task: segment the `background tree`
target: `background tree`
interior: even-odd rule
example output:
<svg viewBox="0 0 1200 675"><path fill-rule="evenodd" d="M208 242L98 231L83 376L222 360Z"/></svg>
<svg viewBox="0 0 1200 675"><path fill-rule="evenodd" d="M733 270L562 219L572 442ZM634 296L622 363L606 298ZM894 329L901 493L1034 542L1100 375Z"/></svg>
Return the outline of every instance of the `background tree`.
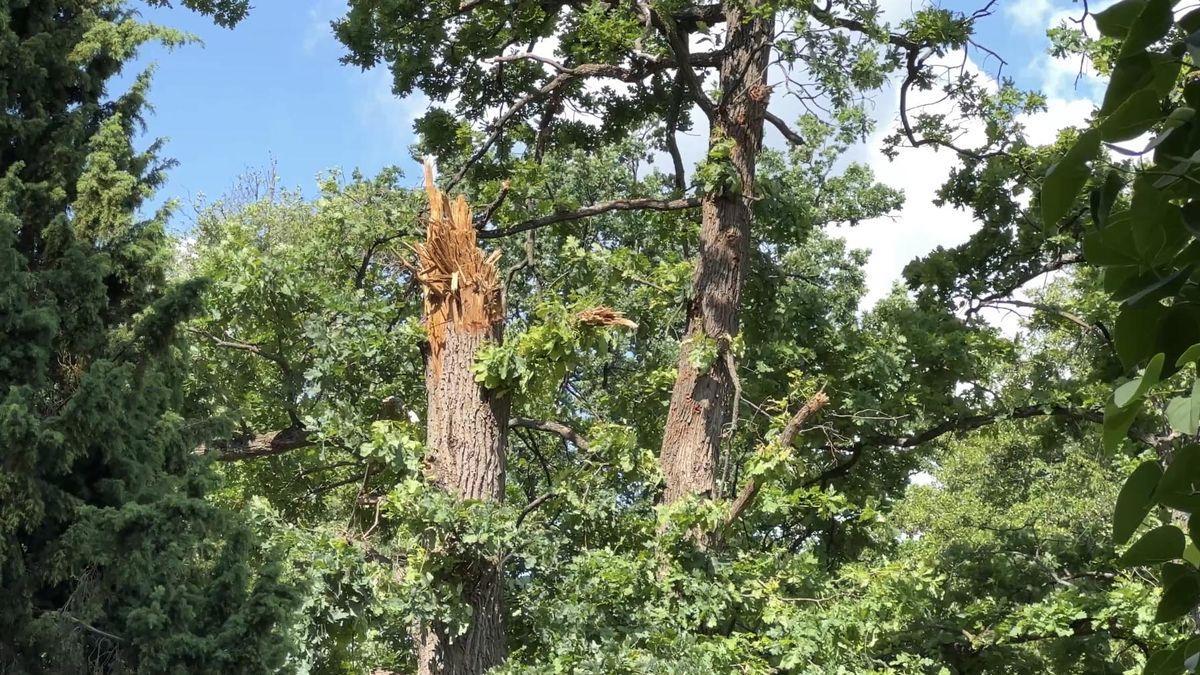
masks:
<svg viewBox="0 0 1200 675"><path fill-rule="evenodd" d="M0 108L0 362L0 596L0 670L7 672L258 672L283 666L290 646L286 634L272 635L291 610L292 589L281 583L279 568L265 560L245 523L204 499L211 477L191 458L196 438L185 417L180 385L184 368L174 327L196 309L201 282L169 283L171 243L164 233L165 212L139 221L136 210L160 182L166 163L157 158L157 143L141 153L131 145L145 102L149 76L142 74L127 93L110 98L105 87L142 44L156 39L172 46L188 39L178 32L140 22L123 2L14 0L0 3ZM244 2L185 2L229 25L245 12Z"/></svg>

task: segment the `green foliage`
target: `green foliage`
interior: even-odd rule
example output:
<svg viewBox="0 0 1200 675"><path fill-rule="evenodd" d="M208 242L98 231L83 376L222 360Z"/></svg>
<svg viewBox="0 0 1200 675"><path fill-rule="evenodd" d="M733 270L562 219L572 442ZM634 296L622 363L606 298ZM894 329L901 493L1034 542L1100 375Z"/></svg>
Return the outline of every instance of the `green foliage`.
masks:
<svg viewBox="0 0 1200 675"><path fill-rule="evenodd" d="M139 222L137 212L168 164L133 146L149 78L109 101L103 86L146 41L182 45L189 36L141 22L120 3L9 1L0 38L0 96L29 113L0 119L7 143L0 170L0 532L0 670L39 672L412 672L412 626L436 620L458 635L474 620L454 580L471 560L503 561L509 659L499 672L1108 673L1181 671L1200 647L1182 623L1200 601L1200 448L1159 430L1193 436L1200 418L1200 380L1190 377L1200 346L1194 173L1196 84L1175 82L1197 23L1160 0L1126 0L1098 15L1102 40L1056 32L1056 49L1084 51L1114 78L1095 126L1045 149L1028 145L1018 120L1045 102L1006 83L992 93L968 72L943 84L963 119L920 112L908 131L950 148L966 120L982 121L990 153L963 152L938 201L970 210L982 227L963 247L935 252L905 270L910 286L863 308L865 256L826 230L893 213L903 197L843 155L872 129L863 98L905 65L872 3L820 7L762 2L750 13L813 25L838 17L862 29L783 32L773 46L781 65L806 71L830 112L793 121L805 143L758 158L754 186L740 182L732 140L716 137L692 180L700 195L753 195L755 221L738 335L696 338L687 348L696 369L737 375L739 416L723 430L717 494L664 506L657 452L678 358L699 227L693 211L610 211L491 239L502 252L507 337L476 354L474 378L513 401L503 503L464 502L431 485L425 473L424 329L410 246L420 237L424 195L403 185L400 172L322 176L315 200L279 189L272 175L249 176L229 198L202 206L196 229L178 243L164 236L165 212ZM679 198L676 178L647 167L667 135L692 124L655 60L674 53L633 4L355 0L335 30L357 66L390 65L398 94L418 89L457 108L433 110L419 122L420 146L458 170L480 140L475 124L498 106L516 117L459 185L476 205L492 205L485 233L618 198ZM1014 339L979 319L978 311L1080 251L1103 272L1070 273L1024 302L1038 310ZM532 59L491 60L508 49L554 39L563 67L629 68L631 87L566 86L553 97L536 94L561 74ZM925 7L900 28L932 54L966 47L976 16ZM1157 169L1110 162L1101 145L1149 132ZM246 16L245 0L183 0L226 26ZM606 304L637 321L637 329L588 326L580 311ZM830 407L780 442L798 406L822 390ZM655 1L652 11L674 23L684 4ZM1152 440L1159 455L1108 452ZM557 117L564 106L598 119L598 125ZM755 500L735 514L735 498L751 487ZM884 145L897 158L904 133ZM701 23L690 37L716 40ZM1039 198L1024 199L1044 174Z"/></svg>
<svg viewBox="0 0 1200 675"><path fill-rule="evenodd" d="M1031 389L1045 405L1101 405L1106 395L1103 346L1082 340L1072 323L1036 322L1020 343L900 292L862 311L864 255L822 231L826 224L870 218L893 209L899 198L859 167L835 170L839 134L826 129L826 149L768 154L757 180L776 189L756 213L767 244L754 253L745 296L748 307L739 339L704 345L700 366L719 367L723 348L734 356L747 406L730 436L720 498L661 507L657 452L666 398L673 383L697 223L689 213L615 213L542 228L531 238L501 238L508 322L505 341L478 354L474 372L487 386L511 392L516 417L561 421L579 432L586 445L520 426L510 428L505 505L461 503L430 487L422 475L424 402L419 299L411 289L406 245L419 236L420 195L399 186L394 177L326 181L317 200L260 189L263 198L215 203L203 216L189 266L212 280L205 315L193 322L195 372L188 393L224 415L223 432L239 439L301 423L315 442L287 453L222 465L227 484L218 499L250 509L283 558L287 576L305 582L305 609L291 628L306 647L292 658L312 671L412 670L412 622L437 618L460 630L469 619L455 590L433 582L464 560L504 555L510 657L502 672L668 672L679 671L938 672L942 667L977 672L1118 672L1141 665L1138 644L1167 645L1180 633L1175 622L1154 623L1156 596L1135 570L1118 569L1107 515L1120 480L1132 467L1088 450L1100 434L1092 427L1013 419L960 437L900 450L875 437L903 438L939 424L1026 405ZM622 144L594 153L548 153L542 166L526 163L495 218L507 223L552 212L556 207L662 190L666 176L633 174L643 148ZM824 386L833 411L786 448L771 443L801 401ZM753 478L761 484L758 497L713 552L697 550L691 532L723 529L732 497ZM577 312L599 304L614 307L638 322L637 331L580 326ZM1103 293L1086 275L1047 289L1045 303L1092 303ZM868 439L851 469L821 478L852 455L837 439ZM940 487L910 488L909 475L920 468L932 471ZM477 192L480 204L495 200L490 184Z"/></svg>
<svg viewBox="0 0 1200 675"><path fill-rule="evenodd" d="M734 143L732 139L722 138L711 142L707 155L704 161L697 166L693 179L700 193L710 195L735 195L740 193L742 189L737 171L733 165L731 159Z"/></svg>
<svg viewBox="0 0 1200 675"><path fill-rule="evenodd" d="M1114 48L1097 54L1110 58L1111 78L1095 124L1061 159L1055 172L1068 172L1073 178L1069 184L1048 175L1042 191L1042 209L1057 213L1073 200L1093 170L1084 164L1094 158L1113 167L1102 184L1097 180L1091 196L1093 225L1082 239L1086 260L1102 271L1102 285L1120 304L1114 335L1116 349L1126 369L1146 365L1144 374L1120 385L1105 416L1106 447L1117 447L1116 438L1127 434L1139 415L1159 417L1184 440L1194 434L1200 417L1194 395L1200 385L1189 372L1193 358L1189 348L1200 339L1195 280L1198 247L1189 224L1197 202L1191 157L1200 145L1195 130L1196 81L1185 74L1192 68L1190 48L1196 18L1188 13L1176 20L1168 0L1125 0L1096 15L1097 27ZM1158 481L1156 468L1141 467L1130 479L1117 505L1118 541L1126 538L1154 504L1188 515L1200 507L1195 497L1196 476L1200 474L1196 447L1168 436L1159 438L1146 437L1167 466ZM1185 543L1182 530L1170 521L1144 534L1123 556L1124 563L1135 565L1185 559L1186 563L1168 563L1174 574L1165 576L1157 618L1166 622L1190 613L1200 602L1194 567L1200 560L1194 546ZM1140 165L1131 166L1096 156L1095 137L1108 141L1131 139L1147 130L1158 133L1139 155L1146 157ZM1145 672L1179 672L1194 648L1183 643L1155 655ZM1132 175L1128 197L1117 197L1123 181L1114 178L1120 172ZM1156 482L1151 504L1145 490Z"/></svg>
<svg viewBox="0 0 1200 675"><path fill-rule="evenodd" d="M476 381L493 390L529 396L548 393L543 389L557 387L564 378L579 362L594 354L602 358L616 338L609 328L588 326L580 322L579 313L591 307L588 303L577 301L569 307L553 299L543 301L533 298L527 328L511 327L503 343L487 345L477 354L473 369Z"/></svg>

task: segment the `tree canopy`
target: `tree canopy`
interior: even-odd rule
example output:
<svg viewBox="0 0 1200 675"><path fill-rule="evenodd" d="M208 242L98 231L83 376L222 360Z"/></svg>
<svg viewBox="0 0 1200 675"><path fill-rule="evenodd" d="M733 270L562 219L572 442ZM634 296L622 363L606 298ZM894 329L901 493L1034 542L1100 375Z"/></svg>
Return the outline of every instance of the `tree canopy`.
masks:
<svg viewBox="0 0 1200 675"><path fill-rule="evenodd" d="M423 92L435 103L417 123L413 157L375 175L328 171L310 197L266 171L242 176L227 196L201 204L190 230L169 235L172 207L145 212L170 165L158 141L138 149L151 79L142 73L124 93L108 89L145 43L190 41L121 2L8 0L0 33L0 596L0 672L605 673L1179 673L1196 671L1200 553L1193 542L1200 402L1194 213L1195 15L1162 0L1125 0L1052 33L1056 50L1086 57L1110 82L1096 113L1045 146L1030 142L1022 121L1046 99L948 62L981 49L974 31L994 10L923 7L890 24L873 2L553 2L353 0L332 27L350 66L388 68L397 96ZM866 304L868 252L848 246L837 229L896 214L909 196L880 180L856 153L879 122L869 105L887 86L899 93L895 127L879 149L901 164L924 146L955 158L937 198L970 214L978 227L965 242L912 260L889 293ZM252 8L243 0L181 2L234 31ZM705 132L703 159L688 168L676 137L692 128ZM1016 329L993 319L1001 311L1023 312ZM948 111L914 100L935 91Z"/></svg>

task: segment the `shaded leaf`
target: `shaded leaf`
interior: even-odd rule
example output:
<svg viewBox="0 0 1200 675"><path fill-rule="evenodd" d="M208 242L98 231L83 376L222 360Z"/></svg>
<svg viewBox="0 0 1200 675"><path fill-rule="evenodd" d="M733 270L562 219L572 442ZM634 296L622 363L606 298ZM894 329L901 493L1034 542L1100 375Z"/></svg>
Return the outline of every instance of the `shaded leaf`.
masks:
<svg viewBox="0 0 1200 675"><path fill-rule="evenodd" d="M1118 544L1125 544L1141 524L1155 504L1154 494L1163 473L1157 461L1152 460L1140 464L1125 482L1117 498L1113 521L1113 539Z"/></svg>
<svg viewBox="0 0 1200 675"><path fill-rule="evenodd" d="M1185 538L1183 532L1176 527L1169 525L1164 525L1151 530L1138 539L1118 560L1118 564L1124 567L1131 567L1162 563L1181 558L1185 545Z"/></svg>
<svg viewBox="0 0 1200 675"><path fill-rule="evenodd" d="M1114 403L1119 407L1125 407L1136 399L1140 398L1154 385L1158 383L1164 361L1164 355L1161 353L1156 355L1151 359L1143 373L1118 387L1114 394Z"/></svg>
<svg viewBox="0 0 1200 675"><path fill-rule="evenodd" d="M1190 395L1172 398L1167 406L1166 413L1168 421L1172 429L1184 435L1195 435L1200 424L1200 380L1196 380L1193 385Z"/></svg>
<svg viewBox="0 0 1200 675"><path fill-rule="evenodd" d="M1192 572L1182 574L1170 583L1166 584L1155 614L1155 622L1163 622L1178 619L1190 612L1200 601L1200 574L1196 573L1193 567Z"/></svg>
<svg viewBox="0 0 1200 675"><path fill-rule="evenodd" d="M1089 162L1098 154L1100 142L1099 135L1094 131L1087 131L1080 135L1076 142L1060 161L1050 167L1043 182L1041 196L1041 206L1043 222L1046 227L1053 227L1060 221L1074 203L1079 192L1090 174Z"/></svg>
<svg viewBox="0 0 1200 675"><path fill-rule="evenodd" d="M1156 500L1163 505L1190 513L1200 510L1200 445L1188 445L1177 450L1174 457L1164 473L1155 496Z"/></svg>

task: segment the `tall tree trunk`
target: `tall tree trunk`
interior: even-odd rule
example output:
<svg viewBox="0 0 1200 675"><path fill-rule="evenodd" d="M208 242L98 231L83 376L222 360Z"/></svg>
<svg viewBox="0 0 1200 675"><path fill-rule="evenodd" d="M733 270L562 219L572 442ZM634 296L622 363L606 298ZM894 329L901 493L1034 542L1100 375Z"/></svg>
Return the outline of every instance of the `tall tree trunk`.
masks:
<svg viewBox="0 0 1200 675"><path fill-rule="evenodd" d="M761 148L765 112L770 92L766 81L774 17L747 18L758 2L726 3L727 51L720 68L721 95L710 130L710 150L731 143L729 160L740 184L740 189L703 196L699 251L684 339L681 345L678 372L668 410L660 459L666 482L664 501L669 504L691 495L711 498L715 494L720 443L734 404L736 374L730 368L733 359L720 358L702 370L693 363L692 352L707 342L723 356L738 331L740 303L750 248L752 208L756 159Z"/></svg>
<svg viewBox="0 0 1200 675"><path fill-rule="evenodd" d="M471 368L476 352L485 344L502 339L503 309L495 261L499 253L487 257L478 247L469 208L461 194L453 204L434 186L432 165L425 164L426 189L431 202L426 242L416 248L421 266L419 277L425 293L425 320L430 344L426 358L428 477L436 485L459 499L500 502L504 496L506 439L510 401L476 384ZM481 673L503 661L505 655L502 574L499 559L459 560L453 577L441 581L462 585L462 601L472 609L471 623L465 633L455 635L446 624L434 623L417 627L418 673L461 675Z"/></svg>

